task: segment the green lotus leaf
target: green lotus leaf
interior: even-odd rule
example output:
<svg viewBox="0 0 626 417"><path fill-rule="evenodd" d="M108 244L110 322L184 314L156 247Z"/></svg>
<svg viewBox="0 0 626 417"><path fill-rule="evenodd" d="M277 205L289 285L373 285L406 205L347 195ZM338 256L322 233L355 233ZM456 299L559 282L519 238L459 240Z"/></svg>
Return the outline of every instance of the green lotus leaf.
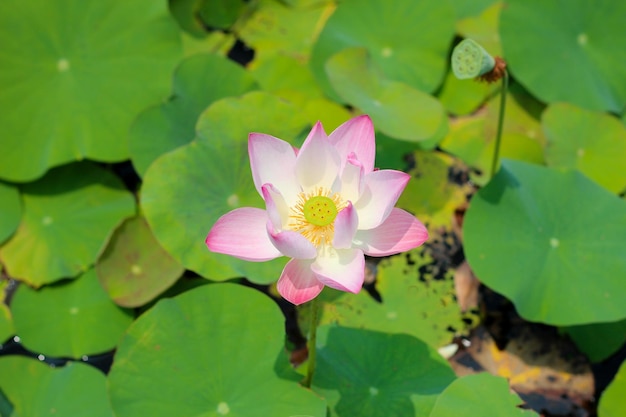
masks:
<svg viewBox="0 0 626 417"><path fill-rule="evenodd" d="M292 96L280 94L284 97L292 102L301 109L302 115L310 125L314 125L317 121L321 121L328 134L349 119L355 116L344 106L325 98L313 99L306 99L300 102Z"/></svg>
<svg viewBox="0 0 626 417"><path fill-rule="evenodd" d="M475 169L470 174L472 180L479 185L484 185L489 181L496 135L500 96L491 99L485 107L485 111L474 116L460 117L450 123L450 130L439 146L444 150L459 157L468 165ZM538 118L534 115L537 104L530 100L523 94L508 94L506 100L506 114L504 120L500 152L501 157L542 164L544 159L543 145L545 140Z"/></svg>
<svg viewBox="0 0 626 417"><path fill-rule="evenodd" d="M376 167L380 169L394 169L402 171L406 171L409 166L409 156L417 149L417 144L394 139L380 132L376 132Z"/></svg>
<svg viewBox="0 0 626 417"><path fill-rule="evenodd" d="M0 344L8 339L15 334L11 313L6 303L7 286L9 282L8 280L0 280ZM0 265L0 272L2 271L2 267Z"/></svg>
<svg viewBox="0 0 626 417"><path fill-rule="evenodd" d="M353 0L341 2L326 23L313 48L311 59L311 65L315 76L326 94L335 99L336 84L332 85L325 69L327 60L343 49L355 47L365 47L375 67L380 68L382 76L386 79L397 81L427 93L434 91L442 82L447 68L448 52L454 33L455 12L449 2L439 2L423 0L400 0L392 2L383 2L376 0ZM419 107L414 107L414 113L418 115Z"/></svg>
<svg viewBox="0 0 626 417"><path fill-rule="evenodd" d="M626 96L626 49L617 41L623 33L624 17L626 13L626 3L612 0L600 0L592 2L585 0L563 0L546 2L542 0L512 0L507 2L501 14L500 31L503 49L511 71L515 78L541 100L548 103L565 101L590 110L609 111L620 114L625 110Z"/></svg>
<svg viewBox="0 0 626 417"><path fill-rule="evenodd" d="M487 0L482 3L490 2L490 5L472 16L468 16L456 22L457 31L462 37L472 39L477 42L492 56L502 56L502 49L498 29L501 11L504 3L499 1Z"/></svg>
<svg viewBox="0 0 626 417"><path fill-rule="evenodd" d="M10 311L4 300L6 292L6 287L9 280L1 280L0 283L0 344L7 340L10 337L15 334L12 320L12 316Z"/></svg>
<svg viewBox="0 0 626 417"><path fill-rule="evenodd" d="M0 359L0 387L13 405L14 409L12 416L48 416L52 415L69 416L113 417L113 413L107 397L105 376L98 370L86 364L71 362L60 368L53 368L46 364L34 359L18 356L5 356Z"/></svg>
<svg viewBox="0 0 626 417"><path fill-rule="evenodd" d="M11 403L6 397L2 390L0 388L0 416L3 417L19 417L19 416L16 411L15 412L13 406Z"/></svg>
<svg viewBox="0 0 626 417"><path fill-rule="evenodd" d="M79 358L83 356L106 352L114 348L122 335L133 319L132 311L118 307L108 296L99 283L95 271L91 269L77 279L54 284L36 290L22 284L16 292L11 304L16 333L20 336L22 344L32 351L55 357L66 357Z"/></svg>
<svg viewBox="0 0 626 417"><path fill-rule="evenodd" d="M202 38L197 38L184 32L181 32L181 36L183 47L183 56L186 58L199 54L216 54L222 56L227 56L229 52L234 46L237 40L236 36L233 34L220 31L212 31Z"/></svg>
<svg viewBox="0 0 626 417"><path fill-rule="evenodd" d="M347 48L329 58L326 67L330 82L337 92L345 101L370 115L375 125L376 129L393 138L415 142L435 140L431 148L444 136L447 130L447 119L442 104L436 99L403 83L384 79L379 73L375 62L364 48Z"/></svg>
<svg viewBox="0 0 626 417"><path fill-rule="evenodd" d="M437 397L455 378L454 373L444 359L433 349L420 340L406 334L391 334L367 330L335 326L323 326L318 329L316 370L313 381L313 389L327 399L331 410L330 416L389 417L427 416L434 404Z"/></svg>
<svg viewBox="0 0 626 417"><path fill-rule="evenodd" d="M616 321L618 322L604 323L595 323L584 325L566 327L562 329L573 339L579 349L586 354L590 361L595 362L599 362L607 358L617 351L626 341L626 320Z"/></svg>
<svg viewBox="0 0 626 417"><path fill-rule="evenodd" d="M101 284L112 300L123 307L135 307L140 306L148 302L171 286L183 274L184 268L176 261L158 244L145 220L141 217L136 217L126 221L116 230L109 244L97 263L95 268Z"/></svg>
<svg viewBox="0 0 626 417"><path fill-rule="evenodd" d="M158 106L149 108L140 114L130 130L129 147L134 167L143 176L148 167L158 156L192 141L195 136L195 124L200 114L211 103L224 97L240 95L257 88L253 77L240 66L225 58L214 54L199 54L184 60L177 69L174 78L174 90L170 100Z"/></svg>
<svg viewBox="0 0 626 417"><path fill-rule="evenodd" d="M344 293L324 294L325 299L320 320L322 324L336 323L342 326L361 328L392 333L406 333L418 338L433 348L437 348L450 342L453 335L448 328L459 330L464 327L458 305L454 302L454 292L452 272L446 274L445 279L436 279L427 273L422 274L423 281L420 280L420 270L433 260L416 250L408 253L404 256L399 256L383 261L378 265L377 284L376 288L383 302L376 301L364 290L357 294Z"/></svg>
<svg viewBox="0 0 626 417"><path fill-rule="evenodd" d="M452 382L439 396L429 417L454 417L467 415L467 410L472 410L472 415L484 417L526 417L539 416L533 410L523 410L517 407L524 402L515 394L511 392L508 382L503 378L486 373L480 373L459 378Z"/></svg>
<svg viewBox="0 0 626 417"><path fill-rule="evenodd" d="M5 305L3 303L0 307L0 340L2 343L15 334L14 328L12 323L12 319L9 308Z"/></svg>
<svg viewBox="0 0 626 417"><path fill-rule="evenodd" d="M109 172L91 163L79 162L52 169L45 177L22 186L23 210L22 222L14 235L1 249L1 255L7 270L11 276L24 281L35 287L64 278L73 277L86 270L94 263L107 241L114 228L126 218L134 215L135 205L133 196L123 188L121 181Z"/></svg>
<svg viewBox="0 0 626 417"><path fill-rule="evenodd" d="M451 3L455 9L457 17L457 19L464 19L478 15L497 0L456 0Z"/></svg>
<svg viewBox="0 0 626 417"><path fill-rule="evenodd" d="M239 35L244 42L255 50L255 58L252 65L258 60L264 60L266 56L283 55L290 56L303 61L309 56L311 47L319 31L334 7L334 2L327 0L316 0L307 4L301 1L297 4L287 5L285 1L265 0L258 0L255 11L246 21L239 31Z"/></svg>
<svg viewBox="0 0 626 417"><path fill-rule="evenodd" d="M308 66L293 57L281 55L272 55L256 60L253 72L252 72L264 91L269 92L285 99L298 107L303 116L312 125L320 120L329 133L350 118L352 114L343 106L324 97L322 91L316 84L312 74Z"/></svg>
<svg viewBox="0 0 626 417"><path fill-rule="evenodd" d="M0 206L0 244L10 237L16 230L20 221L22 210L19 192L18 189L11 185L0 182L0 201L2 202Z"/></svg>
<svg viewBox="0 0 626 417"><path fill-rule="evenodd" d="M504 160L498 174L473 197L471 205L466 214L463 227L465 254L477 277L486 285L510 299L522 317L528 320L563 326L615 321L626 318L626 305L623 301L623 277L626 273L626 259L623 255L623 244L626 239L626 202L599 186L577 171L551 169L518 161Z"/></svg>
<svg viewBox="0 0 626 417"><path fill-rule="evenodd" d="M208 33L203 22L199 17L198 12L200 8L205 0L171 0L169 3L169 8L172 15L176 20L181 28L187 33L196 38L202 38L208 35Z"/></svg>
<svg viewBox="0 0 626 417"><path fill-rule="evenodd" d="M306 64L294 57L283 55L273 55L260 59L256 59L252 73L264 91L270 92L276 94L286 91L295 91L304 97L311 98L319 98L323 97L323 93L319 87L315 84L315 80L311 71Z"/></svg>
<svg viewBox="0 0 626 417"><path fill-rule="evenodd" d="M620 417L626 413L626 362L623 362L613 380L606 389L600 398L598 409L598 417Z"/></svg>
<svg viewBox="0 0 626 417"><path fill-rule="evenodd" d="M198 10L199 15L204 23L210 27L215 28L226 29L232 26L237 20L247 5L243 0L203 0Z"/></svg>
<svg viewBox="0 0 626 417"><path fill-rule="evenodd" d="M542 116L542 125L548 141L545 152L546 161L549 166L569 168L576 168L598 183L614 193L626 191L626 172L624 168L624 157L626 153L626 127L616 118L603 113L588 111L566 103L557 103L548 107Z"/></svg>
<svg viewBox="0 0 626 417"><path fill-rule="evenodd" d="M209 252L204 243L207 233L218 218L234 208L245 206L264 208L264 203L254 187L249 165L247 146L248 134L253 131L271 134L287 141L293 141L305 127L305 123L292 105L270 94L259 92L251 92L239 98L228 98L215 102L199 117L196 140L157 159L147 171L142 189L141 202L146 219L160 244L185 267L213 280L222 280L238 276L245 276L254 282L267 283L277 280L287 258L261 263L246 262L229 256Z"/></svg>
<svg viewBox="0 0 626 417"><path fill-rule="evenodd" d="M170 299L161 300L133 324L119 345L109 377L109 392L115 415L119 417L187 415L228 415L254 417L307 415L306 416L326 417L326 403L294 381L280 378L273 369L288 367L284 355L282 363L277 363L277 358L284 347L284 316L272 300L258 291L235 284L213 284L200 287Z"/></svg>
<svg viewBox="0 0 626 417"><path fill-rule="evenodd" d="M397 206L411 212L431 229L441 227L449 228L455 210L465 204L467 191L449 180L454 169L455 162L454 158L441 152L431 152L417 151L412 154L415 166L407 172L412 176L397 203Z"/></svg>
<svg viewBox="0 0 626 417"><path fill-rule="evenodd" d="M460 80L450 71L446 77L445 81L439 96L439 99L448 112L457 115L467 115L477 110L480 105L487 100L488 96L492 94L499 86L499 84L490 84L473 80Z"/></svg>
<svg viewBox="0 0 626 417"><path fill-rule="evenodd" d="M79 159L89 158L101 161L119 161L128 158L127 131L132 121L141 110L167 96L172 71L180 55L180 43L177 25L168 13L166 1L141 0L133 1L120 0L104 1L61 0L53 2L42 0L8 0L0 2L0 123L3 134L3 151L0 155L0 178L12 181L31 181L43 175L49 168Z"/></svg>

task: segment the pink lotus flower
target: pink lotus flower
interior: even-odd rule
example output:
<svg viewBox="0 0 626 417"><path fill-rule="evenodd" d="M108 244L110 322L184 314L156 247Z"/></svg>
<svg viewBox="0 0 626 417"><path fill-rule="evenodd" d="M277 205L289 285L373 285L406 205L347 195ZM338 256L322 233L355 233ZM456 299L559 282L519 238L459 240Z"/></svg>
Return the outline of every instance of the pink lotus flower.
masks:
<svg viewBox="0 0 626 417"><path fill-rule="evenodd" d="M286 300L299 305L316 297L325 285L340 290L356 293L361 289L364 278L364 254L371 256L387 256L415 248L429 238L426 228L411 214L394 206L410 177L407 173L393 170L374 170L375 148L374 129L369 116L360 116L349 120L327 136L320 122L315 125L299 150L284 141L266 134L250 133L248 144L251 168L255 186L265 202L266 210L245 207L236 209L222 216L212 228L205 241L211 251L230 255L249 261L267 261L283 255L292 258L286 265L277 284L278 291Z"/></svg>

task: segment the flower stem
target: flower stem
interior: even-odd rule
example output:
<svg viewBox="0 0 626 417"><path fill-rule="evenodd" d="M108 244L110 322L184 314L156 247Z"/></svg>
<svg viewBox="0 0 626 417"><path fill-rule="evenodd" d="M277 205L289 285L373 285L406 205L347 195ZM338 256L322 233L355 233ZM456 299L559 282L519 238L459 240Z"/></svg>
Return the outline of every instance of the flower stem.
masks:
<svg viewBox="0 0 626 417"><path fill-rule="evenodd" d="M496 172L498 165L501 140L503 125L506 103L506 99L508 88L508 72L504 69L504 74L502 78L501 95L497 129L495 146L492 163L490 179L491 177L492 179Z"/></svg>
<svg viewBox="0 0 626 417"><path fill-rule="evenodd" d="M308 360L307 373L302 385L307 388L310 388L312 381L315 368L316 358L316 337L317 325L319 310L319 303L316 296L316 298L312 299L310 303L310 321L308 345Z"/></svg>

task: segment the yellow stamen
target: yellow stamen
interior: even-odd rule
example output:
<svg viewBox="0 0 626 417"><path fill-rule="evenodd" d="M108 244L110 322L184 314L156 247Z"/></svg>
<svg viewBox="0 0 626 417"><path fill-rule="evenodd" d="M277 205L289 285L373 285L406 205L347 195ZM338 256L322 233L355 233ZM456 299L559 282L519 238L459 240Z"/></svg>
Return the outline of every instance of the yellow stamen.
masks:
<svg viewBox="0 0 626 417"><path fill-rule="evenodd" d="M288 226L291 230L299 232L315 246L318 247L322 244L331 245L334 235L334 221L338 212L347 206L346 202L342 201L338 193L331 194L330 190L320 187L311 193L300 193L298 197L298 201L295 206L291 207Z"/></svg>

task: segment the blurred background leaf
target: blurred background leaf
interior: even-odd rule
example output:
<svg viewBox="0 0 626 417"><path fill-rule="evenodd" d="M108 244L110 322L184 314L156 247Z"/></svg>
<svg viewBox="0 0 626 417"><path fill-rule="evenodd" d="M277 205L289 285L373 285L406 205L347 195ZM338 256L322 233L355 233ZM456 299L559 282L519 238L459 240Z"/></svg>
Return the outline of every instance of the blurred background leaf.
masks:
<svg viewBox="0 0 626 417"><path fill-rule="evenodd" d="M0 252L6 268L11 275L36 287L62 279L74 277L87 269L94 264L99 254L104 248L114 228L126 218L132 216L135 210L135 202L132 195L124 189L121 181L110 172L88 162L78 162L53 169L44 177L34 182L22 185L23 214L21 223L12 238L2 246Z"/></svg>
<svg viewBox="0 0 626 417"><path fill-rule="evenodd" d="M268 416L304 414L316 417L326 417L326 405L323 400L295 382L279 377L274 370L276 363L283 346L284 316L271 299L255 290L232 284L214 284L196 288L174 298L160 301L133 324L120 344L108 381L111 402L117 417L147 415L156 417L178 415L198 415L209 412L215 415Z"/></svg>
<svg viewBox="0 0 626 417"><path fill-rule="evenodd" d="M0 154L0 178L12 181L30 181L40 177L51 167L86 158L112 162L128 159L127 130L135 116L144 108L168 95L171 72L180 56L180 42L176 24L169 14L165 2L152 0L92 2L61 0L54 3L31 0L8 0L0 3L0 78L0 125L3 131L3 150Z"/></svg>

